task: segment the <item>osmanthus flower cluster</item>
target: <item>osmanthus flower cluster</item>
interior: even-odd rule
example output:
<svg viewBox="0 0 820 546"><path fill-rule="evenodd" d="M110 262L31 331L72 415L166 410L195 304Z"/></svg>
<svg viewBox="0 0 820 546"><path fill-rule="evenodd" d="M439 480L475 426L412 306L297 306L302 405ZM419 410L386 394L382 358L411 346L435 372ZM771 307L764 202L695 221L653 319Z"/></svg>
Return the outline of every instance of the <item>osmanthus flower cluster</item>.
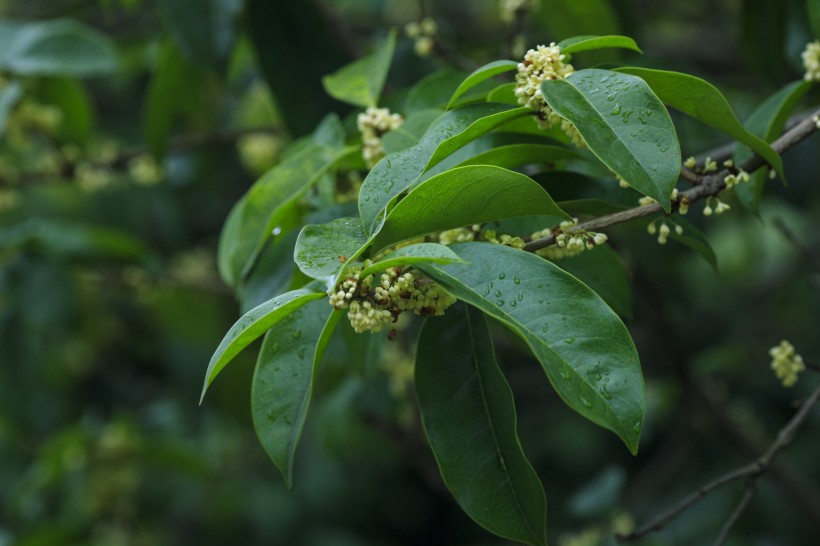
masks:
<svg viewBox="0 0 820 546"><path fill-rule="evenodd" d="M425 18L418 22L411 22L405 25L405 32L409 38L414 38L414 50L419 57L426 57L433 51L435 44L435 36L438 30L438 25L432 18Z"/></svg>
<svg viewBox="0 0 820 546"><path fill-rule="evenodd" d="M349 268L345 277L329 294L329 303L338 310L348 309L347 316L356 333L362 333L367 331L380 332L387 324L395 323L401 313L408 310L420 316L440 316L457 300L433 281L413 268L392 267L379 274L370 274L361 279L361 271L373 263L367 259L362 265L355 264Z"/></svg>
<svg viewBox="0 0 820 546"><path fill-rule="evenodd" d="M369 167L374 166L384 155L384 150L382 140L382 136L389 131L396 129L401 126L404 120L401 115L391 112L386 108L368 107L365 112L359 114L357 118L357 128L361 134L363 143L362 152L363 158Z"/></svg>
<svg viewBox="0 0 820 546"><path fill-rule="evenodd" d="M519 103L537 111L537 121L539 128L546 129L559 125L575 145L581 147L586 147L585 142L573 124L562 118L548 106L541 92L541 82L548 80L556 80L565 78L574 72L574 67L566 61L568 57L560 52L560 47L553 42L548 46L540 45L526 53L522 62L517 67L515 94Z"/></svg>
<svg viewBox="0 0 820 546"><path fill-rule="evenodd" d="M516 15L520 13L523 15L529 12L536 11L540 6L539 0L499 0L499 12L500 18L503 22L510 23L516 19Z"/></svg>
<svg viewBox="0 0 820 546"><path fill-rule="evenodd" d="M770 366L775 373L776 377L781 380L783 387L792 387L797 381L799 373L805 370L805 365L801 355L797 354L793 345L785 339L779 345L771 348L769 353L772 358Z"/></svg>
<svg viewBox="0 0 820 546"><path fill-rule="evenodd" d="M537 255L553 260L557 260L577 255L586 250L590 250L607 242L608 238L605 234L584 230L577 230L567 234L566 230L578 225L578 219L574 218L570 220L561 222L556 230L549 228L532 233L530 239L535 240L555 234L555 245L550 246L536 251Z"/></svg>
<svg viewBox="0 0 820 546"><path fill-rule="evenodd" d="M804 79L808 81L820 81L820 40L815 40L815 41L808 43L801 55L805 71Z"/></svg>

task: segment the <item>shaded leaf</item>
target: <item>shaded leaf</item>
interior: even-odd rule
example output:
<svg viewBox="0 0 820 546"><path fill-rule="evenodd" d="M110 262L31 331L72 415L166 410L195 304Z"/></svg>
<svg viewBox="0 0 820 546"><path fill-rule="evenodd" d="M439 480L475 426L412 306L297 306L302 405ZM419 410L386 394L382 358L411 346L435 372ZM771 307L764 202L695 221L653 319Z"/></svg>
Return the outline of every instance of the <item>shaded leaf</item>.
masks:
<svg viewBox="0 0 820 546"><path fill-rule="evenodd" d="M112 42L105 35L86 25L77 21L62 19L43 22L0 21L0 35L4 35L0 42L0 68L16 74L42 76L64 75L78 77L98 76L115 72L118 67L117 52Z"/></svg>
<svg viewBox="0 0 820 546"><path fill-rule="evenodd" d="M419 268L459 299L476 307L504 323L525 341L541 364L557 393L571 408L590 420L616 433L624 442L632 453L636 453L645 411L644 385L637 352L628 332L619 318L594 291L550 262L526 252L499 245L475 242L450 245L451 249L470 265L418 264Z"/></svg>
<svg viewBox="0 0 820 546"><path fill-rule="evenodd" d="M496 362L489 330L483 314L475 309L460 306L452 309L443 317L425 321L419 339L415 371L415 384L425 432L445 483L463 510L480 525L499 536L534 545L546 545L546 500L541 482L522 450L516 429L516 414L512 392Z"/></svg>
<svg viewBox="0 0 820 546"><path fill-rule="evenodd" d="M506 60L499 60L488 63L472 72L458 87L453 94L448 103L446 109L451 109L462 95L482 82L496 75L516 69L518 64L516 61Z"/></svg>
<svg viewBox="0 0 820 546"><path fill-rule="evenodd" d="M293 468L295 452L299 442L311 400L317 371L328 344L343 312L335 311L324 299L310 302L300 309L297 309L267 333L260 351L253 379L251 402L254 427L261 444L283 476L288 489L293 487Z"/></svg>
<svg viewBox="0 0 820 546"><path fill-rule="evenodd" d="M598 69L576 71L565 79L543 82L541 88L548 105L557 113L574 124L593 153L611 170L629 182L638 191L657 200L667 212L671 210L670 197L680 172L680 149L674 127L664 106L643 80L637 77Z"/></svg>
<svg viewBox="0 0 820 546"><path fill-rule="evenodd" d="M214 66L221 70L226 64L233 47L236 35L236 18L242 6L241 0L198 0L194 2L187 0L160 0L159 10L163 23L182 52L190 61L199 63L207 67Z"/></svg>
<svg viewBox="0 0 820 546"><path fill-rule="evenodd" d="M390 213L373 245L377 249L425 234L508 217L542 214L549 214L570 218L558 208L544 189L525 175L495 166L481 165L455 168L433 177L421 184L408 194Z"/></svg>
<svg viewBox="0 0 820 546"><path fill-rule="evenodd" d="M772 142L779 136L784 127L787 120L805 94L812 87L812 82L801 80L790 83L766 99L753 111L744 124L747 129L767 142ZM735 186L735 190L741 203L749 210L753 212L758 211L763 189L768 175L767 170L761 169L751 174L749 182ZM735 163L740 164L752 155L752 150L746 146L738 145L734 157Z"/></svg>
<svg viewBox="0 0 820 546"><path fill-rule="evenodd" d="M643 53L632 38L626 36L614 35L604 36L586 35L584 36L577 36L563 40L558 43L561 53L572 54L583 51L598 49L613 48L620 48L633 50L639 53Z"/></svg>
<svg viewBox="0 0 820 546"><path fill-rule="evenodd" d="M474 156L459 164L459 166L480 165L494 165L500 167L509 168L531 164L547 164L567 159L576 159L580 157L578 153L568 147L539 144L512 144L504 146L500 146Z"/></svg>
<svg viewBox="0 0 820 546"><path fill-rule="evenodd" d="M747 145L762 157L782 175L783 171L782 161L778 153L765 142L744 128L735 115L728 102L718 89L704 80L687 74L675 72L632 67L617 68L618 72L635 75L644 80L663 102L700 121L721 131Z"/></svg>
<svg viewBox="0 0 820 546"><path fill-rule="evenodd" d="M413 187L423 172L435 164L432 158L435 152L443 159L443 144L449 140L454 139L445 147L452 151L491 130L499 124L519 114L520 109L506 105L490 103L483 103L464 107L444 113L433 123L416 145L384 158L374 166L364 181L360 190L358 203L363 225L369 234L378 231L376 220L397 196Z"/></svg>
<svg viewBox="0 0 820 546"><path fill-rule="evenodd" d="M390 66L395 48L396 34L395 30L391 30L384 42L370 55L354 62L329 75L322 78L322 84L329 95L343 102L361 107L377 106Z"/></svg>
<svg viewBox="0 0 820 546"><path fill-rule="evenodd" d="M243 315L228 331L214 353L209 363L201 396L200 403L204 397L208 387L215 378L233 358L251 343L260 337L275 324L300 307L311 301L326 297L326 294L307 289L299 289L276 297L262 304Z"/></svg>

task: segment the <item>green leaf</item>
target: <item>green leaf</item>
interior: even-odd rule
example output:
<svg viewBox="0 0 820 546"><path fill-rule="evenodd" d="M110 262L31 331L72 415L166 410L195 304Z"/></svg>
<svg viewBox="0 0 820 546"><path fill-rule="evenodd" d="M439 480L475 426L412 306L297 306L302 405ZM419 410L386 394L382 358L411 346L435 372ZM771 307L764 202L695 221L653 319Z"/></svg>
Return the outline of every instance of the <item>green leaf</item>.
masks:
<svg viewBox="0 0 820 546"><path fill-rule="evenodd" d="M70 78L48 78L41 81L36 94L43 102L56 106L61 111L61 122L57 130L57 136L61 141L77 144L84 144L88 139L92 131L94 120L94 113L90 96L81 82Z"/></svg>
<svg viewBox="0 0 820 546"><path fill-rule="evenodd" d="M577 36L563 40L558 43L561 53L572 54L583 51L608 48L620 48L633 50L639 53L643 53L632 38L616 35L604 36L586 35L584 36Z"/></svg>
<svg viewBox="0 0 820 546"><path fill-rule="evenodd" d="M209 363L201 396L200 403L203 399L209 385L227 364L238 354L251 343L260 337L275 324L294 311L313 300L324 298L326 294L307 289L299 289L276 297L262 304L246 313L232 326L218 346Z"/></svg>
<svg viewBox="0 0 820 546"><path fill-rule="evenodd" d="M779 154L764 141L747 130L738 120L727 101L717 88L700 78L682 73L633 67L617 68L618 72L637 76L646 82L663 102L700 121L725 133L750 147L771 165L783 177L783 165Z"/></svg>
<svg viewBox="0 0 820 546"><path fill-rule="evenodd" d="M540 24L549 30L550 34L559 38L580 35L606 35L617 34L620 30L618 22L618 18L612 3L606 0L552 0L549 4L549 9L541 9L533 14Z"/></svg>
<svg viewBox="0 0 820 546"><path fill-rule="evenodd" d="M589 69L576 72L564 79L543 82L541 88L548 105L557 113L574 124L593 153L611 170L629 182L638 191L657 200L668 213L671 209L670 198L680 172L680 148L673 124L664 106L643 80L637 77L598 69Z"/></svg>
<svg viewBox="0 0 820 546"><path fill-rule="evenodd" d="M434 243L417 243L400 248L392 252L384 258L379 260L360 272L359 278L364 279L369 275L393 267L399 267L418 263L429 262L443 264L460 262L462 260L446 246Z"/></svg>
<svg viewBox="0 0 820 546"><path fill-rule="evenodd" d="M487 98L487 102L497 102L515 105L520 105L514 91L515 91L516 83L510 82L498 86L488 93Z"/></svg>
<svg viewBox="0 0 820 546"><path fill-rule="evenodd" d="M14 107L23 96L23 91L22 86L19 82L15 80L6 85L0 92L0 140L4 134L9 116Z"/></svg>
<svg viewBox="0 0 820 546"><path fill-rule="evenodd" d="M222 276L225 281L234 286L250 272L257 258L273 234L282 232L290 225L289 221L297 200L327 172L346 156L357 151L357 146L341 149L311 143L270 170L261 177L235 207L225 225L220 242L218 259Z"/></svg>
<svg viewBox="0 0 820 546"><path fill-rule="evenodd" d="M370 55L354 62L329 75L322 78L322 83L328 94L340 101L360 107L366 107L377 106L389 69L395 47L396 35L395 30L391 30L384 42Z"/></svg>
<svg viewBox="0 0 820 546"><path fill-rule="evenodd" d="M253 380L251 398L253 423L260 443L282 474L288 489L293 487L293 468L295 452L300 439L311 400L317 371L328 344L342 313L334 310L324 299L308 303L292 313L266 335L258 358Z"/></svg>
<svg viewBox="0 0 820 546"><path fill-rule="evenodd" d="M559 260L555 264L576 277L592 289L620 316L627 319L631 319L633 315L633 300L629 277L625 266L619 255L607 245L596 247L593 251L587 251L577 255Z"/></svg>
<svg viewBox="0 0 820 546"><path fill-rule="evenodd" d="M766 141L771 142L778 138L787 120L805 94L812 87L812 82L800 80L787 85L763 101L751 114L744 124L747 130ZM764 169L751 173L749 182L735 186L735 190L741 203L749 210L753 212L758 211L763 189L769 173ZM739 145L736 150L734 158L736 164L740 164L752 155L753 151L749 147Z"/></svg>
<svg viewBox="0 0 820 546"><path fill-rule="evenodd" d="M451 109L462 95L480 83L496 75L516 69L518 64L516 61L506 60L499 60L488 63L472 72L458 87L452 96L446 107L447 110Z"/></svg>
<svg viewBox="0 0 820 546"><path fill-rule="evenodd" d="M415 383L424 429L445 483L463 510L480 525L499 536L533 545L546 545L546 500L542 484L523 451L516 430L516 413L512 392L495 359L489 328L482 313L475 309L459 306L450 310L444 317L426 320L420 333L415 371Z"/></svg>
<svg viewBox="0 0 820 546"><path fill-rule="evenodd" d="M425 234L503 218L540 214L568 217L552 200L547 192L531 179L525 175L495 166L480 165L455 168L435 176L419 185L397 204L388 216L381 231L374 241L374 248L378 249Z"/></svg>
<svg viewBox="0 0 820 546"><path fill-rule="evenodd" d="M214 66L223 69L233 48L236 35L236 18L242 7L242 2L238 0L198 0L194 2L187 0L159 0L159 10L162 21L182 53L191 61L209 67Z"/></svg>
<svg viewBox="0 0 820 546"><path fill-rule="evenodd" d="M190 100L187 91L191 82L196 79L195 71L181 56L172 42L166 40L160 46L157 54L156 63L148 88L143 109L143 130L151 152L157 157L163 157L165 150L165 145L176 120L175 115L180 109L183 101Z"/></svg>
<svg viewBox="0 0 820 546"><path fill-rule="evenodd" d="M322 281L329 287L335 286L336 278L349 258L351 259L358 254L367 241L367 237L358 218L340 218L325 224L305 226L300 233L295 248L294 259L300 270L309 277Z"/></svg>
<svg viewBox="0 0 820 546"><path fill-rule="evenodd" d="M398 152L417 144L420 139L435 120L443 114L443 111L438 109L427 109L414 112L407 117L402 125L396 129L390 131L382 137L382 143L386 153L389 154Z"/></svg>
<svg viewBox="0 0 820 546"><path fill-rule="evenodd" d="M414 186L424 171L437 163L432 160L434 153L443 153L441 146L450 139L456 139L447 145L447 149L454 151L458 147L484 134L508 119L520 115L520 109L505 105L489 103L483 103L468 106L444 113L434 122L415 146L385 157L373 167L363 183L359 195L358 205L364 228L371 234L379 230L375 223L381 214L396 197Z"/></svg>
<svg viewBox="0 0 820 546"><path fill-rule="evenodd" d="M526 252L488 243L475 242L450 245L451 249L470 265L456 264L447 265L419 264L419 268L459 299L476 307L507 325L525 341L541 364L554 388L564 402L583 416L618 435L634 455L637 451L645 409L644 385L637 352L628 332L619 318L595 292L575 278L548 261Z"/></svg>
<svg viewBox="0 0 820 546"><path fill-rule="evenodd" d="M459 164L459 166L480 165L494 165L499 167L510 168L532 164L548 164L567 159L577 159L581 156L575 151L567 147L550 145L534 144L512 144L497 147L474 156Z"/></svg>
<svg viewBox="0 0 820 546"><path fill-rule="evenodd" d="M117 53L112 42L105 36L91 27L76 21L63 19L43 22L29 22L4 20L0 21L0 35L4 35L0 42L0 69L16 74L36 76L68 76L81 77L98 76L115 72L118 67Z"/></svg>
<svg viewBox="0 0 820 546"><path fill-rule="evenodd" d="M469 75L465 72L448 69L444 69L425 76L411 88L406 97L403 110L409 114L423 109L447 109L448 102L459 86ZM457 101L456 107L466 103L480 100L488 90L485 85L492 82L480 82Z"/></svg>

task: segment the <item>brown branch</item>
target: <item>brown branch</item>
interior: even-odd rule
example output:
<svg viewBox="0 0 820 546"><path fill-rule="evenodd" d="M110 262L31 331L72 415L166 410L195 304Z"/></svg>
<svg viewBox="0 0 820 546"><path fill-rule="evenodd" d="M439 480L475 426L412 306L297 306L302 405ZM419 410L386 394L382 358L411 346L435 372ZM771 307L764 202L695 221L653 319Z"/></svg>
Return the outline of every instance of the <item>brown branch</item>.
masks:
<svg viewBox="0 0 820 546"><path fill-rule="evenodd" d="M750 479L747 483L746 491L733 512L722 528L714 543L714 546L720 546L725 542L734 526L749 504L756 491L756 485L754 480Z"/></svg>
<svg viewBox="0 0 820 546"><path fill-rule="evenodd" d="M593 219L566 230L567 234L577 231L599 229L663 211L660 203L653 203ZM704 177L702 183L680 194L677 202L673 203L673 211L683 199L692 204L698 200L717 195L725 188L724 178L731 172L728 168ZM814 118L820 114L820 109L811 114L771 144L772 149L781 154L805 139L818 130L817 123ZM548 236L531 241L523 248L532 253L555 243L555 233ZM748 173L754 172L766 164L765 159L755 154L738 167Z"/></svg>
<svg viewBox="0 0 820 546"><path fill-rule="evenodd" d="M627 535L617 535L618 542L622 542L638 540L648 534L662 529L687 509L701 500L711 492L727 484L743 479L749 479L752 483L768 470L772 461L777 454L791 443L798 431L806 421L810 411L820 398L820 387L819 385L792 418L779 432L775 440L769 447L765 453L749 464L734 470L710 482L682 499L673 506L637 530ZM742 512L749 500L743 499L734 512ZM741 515L733 513L732 518L736 519ZM732 527L724 525L724 530L729 531Z"/></svg>

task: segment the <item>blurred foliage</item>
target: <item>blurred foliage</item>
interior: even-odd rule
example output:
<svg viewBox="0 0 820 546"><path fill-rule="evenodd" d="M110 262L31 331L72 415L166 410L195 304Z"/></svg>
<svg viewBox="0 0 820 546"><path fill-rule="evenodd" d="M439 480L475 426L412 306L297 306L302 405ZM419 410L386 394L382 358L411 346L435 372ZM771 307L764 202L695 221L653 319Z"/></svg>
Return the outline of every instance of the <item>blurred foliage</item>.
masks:
<svg viewBox="0 0 820 546"><path fill-rule="evenodd" d="M3 0L0 4L0 367L0 545L283 544L294 545L499 544L465 517L438 483L413 410L407 350L419 325L407 325L396 342L360 335L355 358L342 343L330 350L296 467L296 491L288 492L254 436L247 404L252 363L247 355L218 381L202 408L196 402L209 356L240 310L215 271L217 238L229 210L259 174L275 163L284 144L311 131L326 112L350 113L324 92L320 79L382 41L390 27L421 19L418 3L396 0L346 0L301 2L158 0ZM718 257L718 274L697 254L679 245L658 246L639 225L614 228L610 239L628 268L635 297L634 319L628 324L641 354L650 404L639 457L630 458L614 436L602 433L560 404L536 365L523 361L518 341L499 333L498 352L519 404L519 434L548 491L551 540L560 545L612 544L611 530L627 530L702 483L758 455L793 412L792 399L808 392L817 378L807 374L793 390L783 390L768 369L768 348L787 337L808 361L819 361L820 280L816 138L787 153L788 188L771 185L757 218L732 201L732 213L700 224ZM744 115L781 85L800 76L799 51L812 37L803 1L751 1L541 0L544 5L522 25L526 46L581 34L630 33L647 54L631 62L690 71L716 83ZM817 537L820 474L812 438L820 423L817 413L782 459L782 471L766 478L729 544L807 545ZM495 58L507 47L496 1L425 2L425 15L436 19L442 41L476 65ZM739 486L718 492L645 544L709 544L741 493ZM404 89L448 62L415 55L412 40L399 39L385 101L400 101ZM698 154L724 142L718 133L675 115L685 154ZM608 58L579 53L588 65ZM360 372L354 377L338 372L351 366Z"/></svg>

